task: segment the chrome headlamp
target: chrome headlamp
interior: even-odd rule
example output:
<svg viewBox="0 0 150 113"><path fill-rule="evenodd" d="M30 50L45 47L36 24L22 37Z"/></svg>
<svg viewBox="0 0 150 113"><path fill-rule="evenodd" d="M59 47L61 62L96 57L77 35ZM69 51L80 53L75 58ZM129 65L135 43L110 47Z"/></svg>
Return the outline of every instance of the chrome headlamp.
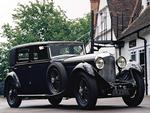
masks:
<svg viewBox="0 0 150 113"><path fill-rule="evenodd" d="M97 57L95 60L95 64L98 69L103 69L104 67L104 61L101 57Z"/></svg>
<svg viewBox="0 0 150 113"><path fill-rule="evenodd" d="M127 63L125 58L122 56L120 56L116 61L117 66L122 69L125 68Z"/></svg>

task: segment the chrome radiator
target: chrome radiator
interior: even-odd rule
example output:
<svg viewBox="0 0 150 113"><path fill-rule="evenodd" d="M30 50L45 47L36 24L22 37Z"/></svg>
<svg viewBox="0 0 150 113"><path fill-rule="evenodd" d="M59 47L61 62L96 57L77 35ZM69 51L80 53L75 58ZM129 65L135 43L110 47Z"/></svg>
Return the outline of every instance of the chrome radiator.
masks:
<svg viewBox="0 0 150 113"><path fill-rule="evenodd" d="M100 76L108 82L115 82L116 75L115 68L115 58L112 56L106 56L108 57L104 57L104 62L105 64L103 69L99 71Z"/></svg>

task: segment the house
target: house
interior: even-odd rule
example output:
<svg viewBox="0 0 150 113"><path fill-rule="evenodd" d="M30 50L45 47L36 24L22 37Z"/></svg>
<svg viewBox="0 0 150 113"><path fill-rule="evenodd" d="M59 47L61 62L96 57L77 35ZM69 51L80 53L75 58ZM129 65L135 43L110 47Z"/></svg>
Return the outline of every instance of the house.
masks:
<svg viewBox="0 0 150 113"><path fill-rule="evenodd" d="M142 7L142 1L140 0L126 0L122 1L118 0L102 0L104 1L100 1L98 6L98 10L95 17L96 17L95 34L95 40L98 41L109 41L113 40L113 41L117 40L120 35L124 29L126 29L131 22L135 20L141 11ZM109 48L105 49L105 48L103 49L98 50L101 51L106 51L111 50L112 54L115 54L117 58L117 55L120 53L116 53L119 51L117 51L113 48Z"/></svg>
<svg viewBox="0 0 150 113"><path fill-rule="evenodd" d="M117 51L113 48L109 48L109 50L110 51L118 57L120 55L125 56L128 61L132 59L133 60L141 64L141 65L145 70L145 80L147 85L146 86L146 94L150 94L150 58L147 56L150 56L150 28L148 27L150 23L150 13L149 15L150 10L150 6L146 6L150 4L149 0L147 2L144 0L101 0L103 1L97 0L100 1L96 3L100 4L96 6L99 8L94 8L92 9L97 9L97 11L94 16L94 27L95 29L94 40L99 42L100 43L107 41L121 40L125 42L124 47L120 48L119 47ZM108 51L108 50L103 49L98 50L101 51ZM145 65L144 61L147 61L147 64ZM145 55L146 53L146 57L144 57Z"/></svg>
<svg viewBox="0 0 150 113"><path fill-rule="evenodd" d="M122 40L126 43L125 44L123 48L121 48L121 55L125 56L127 60L131 59L131 60L135 61L141 65L143 67L145 75L146 85L146 94L150 95L150 7L149 2L147 8L145 8L136 20L131 23L128 27L128 28L123 31L122 34L121 38L118 40Z"/></svg>

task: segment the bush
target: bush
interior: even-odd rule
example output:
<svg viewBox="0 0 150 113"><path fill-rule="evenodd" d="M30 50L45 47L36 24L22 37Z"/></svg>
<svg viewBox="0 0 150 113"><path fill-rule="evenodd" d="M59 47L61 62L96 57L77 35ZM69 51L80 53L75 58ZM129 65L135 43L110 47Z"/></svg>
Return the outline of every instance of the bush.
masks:
<svg viewBox="0 0 150 113"><path fill-rule="evenodd" d="M4 82L2 82L4 81L0 82L0 95L3 95L4 93Z"/></svg>

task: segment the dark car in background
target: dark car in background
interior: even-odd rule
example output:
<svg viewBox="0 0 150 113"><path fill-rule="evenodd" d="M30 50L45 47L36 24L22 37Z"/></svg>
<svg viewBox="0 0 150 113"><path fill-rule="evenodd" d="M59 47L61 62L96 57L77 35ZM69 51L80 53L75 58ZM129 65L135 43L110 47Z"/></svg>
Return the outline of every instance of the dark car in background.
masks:
<svg viewBox="0 0 150 113"><path fill-rule="evenodd" d="M75 98L80 108L87 109L91 109L95 107L98 98L118 97L122 97L125 103L129 106L138 106L142 101L144 97L144 83L142 69L140 66L131 62L127 64L126 59L121 56L116 59L112 54L108 53L90 54L86 54L83 43L77 42L52 41L50 41L52 42L42 42L30 43L21 45L14 47L10 50L9 64L10 64L9 72L7 75L5 82L4 94L10 107L19 107L23 99L35 99L44 98L48 99L50 103L54 106L56 106L62 101L63 97L70 98Z"/></svg>

